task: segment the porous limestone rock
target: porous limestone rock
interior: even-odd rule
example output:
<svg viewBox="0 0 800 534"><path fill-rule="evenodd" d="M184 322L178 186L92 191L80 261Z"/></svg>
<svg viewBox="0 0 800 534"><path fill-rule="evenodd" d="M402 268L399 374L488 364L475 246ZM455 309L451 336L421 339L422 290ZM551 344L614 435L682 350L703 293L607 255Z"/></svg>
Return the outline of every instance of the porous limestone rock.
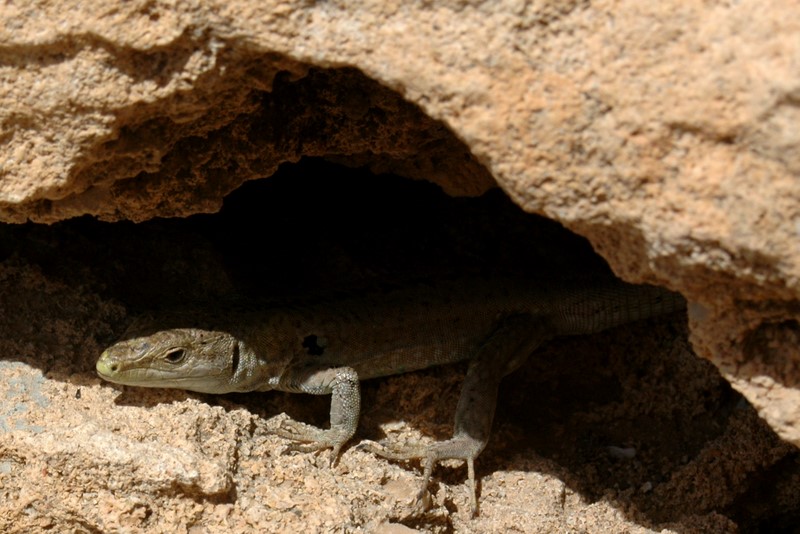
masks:
<svg viewBox="0 0 800 534"><path fill-rule="evenodd" d="M98 3L64 0L0 5L0 219L7 222L53 222L87 214L112 222L217 211L225 195L246 181L271 175L280 164L308 156L439 183L450 195L478 195L497 184L525 210L552 218L587 238L618 274L629 281L661 283L689 298L690 338L696 352L711 361L781 437L800 446L800 68L800 6L789 2L745 0L739 2L535 1L328 2L228 0L221 2L132 0Z"/></svg>

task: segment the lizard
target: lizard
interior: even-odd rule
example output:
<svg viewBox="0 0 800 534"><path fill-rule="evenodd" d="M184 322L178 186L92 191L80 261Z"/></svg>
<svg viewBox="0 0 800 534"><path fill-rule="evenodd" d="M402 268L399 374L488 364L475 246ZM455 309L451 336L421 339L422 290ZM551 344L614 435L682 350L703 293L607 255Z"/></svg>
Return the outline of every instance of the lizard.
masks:
<svg viewBox="0 0 800 534"><path fill-rule="evenodd" d="M393 460L421 459L424 470L414 506L415 515L428 507L428 489L435 464L448 458L466 461L471 515L478 512L474 462L488 442L501 379L519 367L537 347L558 336L592 334L618 325L684 309L686 302L679 294L654 286L629 284L616 280L601 283L583 282L462 279L426 284L414 284L383 291L315 301L277 301L266 305L237 308L198 309L150 317L134 324L119 341L106 349L95 364L98 375L108 381L129 386L176 388L211 394L272 390L331 396L330 427L323 429L286 418L274 433L294 441L287 450L306 452L331 448L331 464L335 463L344 445L355 435L360 417L360 381L466 360L468 367L456 409L452 438L429 445L416 444L401 449L365 440L359 447Z"/></svg>

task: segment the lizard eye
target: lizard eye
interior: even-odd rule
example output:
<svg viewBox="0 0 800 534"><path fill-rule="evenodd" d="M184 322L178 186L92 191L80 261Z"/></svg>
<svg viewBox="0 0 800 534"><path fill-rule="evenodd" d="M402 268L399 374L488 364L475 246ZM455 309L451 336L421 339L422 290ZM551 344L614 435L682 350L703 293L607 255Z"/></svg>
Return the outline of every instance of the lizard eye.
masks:
<svg viewBox="0 0 800 534"><path fill-rule="evenodd" d="M185 358L185 353L184 349L176 349L171 351L165 355L165 360L170 363L175 364L179 363Z"/></svg>

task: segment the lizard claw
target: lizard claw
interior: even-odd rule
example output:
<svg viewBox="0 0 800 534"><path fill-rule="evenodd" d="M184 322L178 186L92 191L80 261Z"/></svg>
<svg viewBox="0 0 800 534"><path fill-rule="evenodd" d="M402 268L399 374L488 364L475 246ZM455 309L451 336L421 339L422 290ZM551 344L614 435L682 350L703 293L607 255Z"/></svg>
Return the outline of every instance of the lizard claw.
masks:
<svg viewBox="0 0 800 534"><path fill-rule="evenodd" d="M301 453L306 453L319 452L327 448L331 448L330 459L329 466L332 468L336 466L340 453L341 445L331 445L316 443L292 443L285 447L281 454L287 454L296 452Z"/></svg>
<svg viewBox="0 0 800 534"><path fill-rule="evenodd" d="M272 433L278 436L296 442L289 445L284 449L283 453L299 452L306 453L320 451L328 448L332 449L330 460L331 467L335 466L342 447L349 437L343 437L333 429L321 429L314 426L289 419L282 421Z"/></svg>
<svg viewBox="0 0 800 534"><path fill-rule="evenodd" d="M473 517L477 515L478 511L474 470L474 460L482 448L482 446L476 450L476 442L468 438L458 437L431 445L413 445L399 448L391 447L369 440L363 441L356 447L391 460L407 460L418 459L422 460L424 468L423 477L412 508L412 515L418 515L431 507L431 501L429 487L433 469L438 461L449 459L460 459L466 461L468 469L468 478L467 482L470 495L470 510Z"/></svg>

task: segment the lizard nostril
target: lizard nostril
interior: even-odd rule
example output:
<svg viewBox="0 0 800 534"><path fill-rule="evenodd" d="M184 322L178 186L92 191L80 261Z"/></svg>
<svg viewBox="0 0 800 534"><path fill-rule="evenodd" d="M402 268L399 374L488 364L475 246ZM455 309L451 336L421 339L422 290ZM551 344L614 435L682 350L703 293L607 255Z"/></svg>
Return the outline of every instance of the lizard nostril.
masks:
<svg viewBox="0 0 800 534"><path fill-rule="evenodd" d="M108 377L117 374L120 370L121 367L119 362L111 359L104 353L98 361L96 365L96 369L99 374L104 377Z"/></svg>

